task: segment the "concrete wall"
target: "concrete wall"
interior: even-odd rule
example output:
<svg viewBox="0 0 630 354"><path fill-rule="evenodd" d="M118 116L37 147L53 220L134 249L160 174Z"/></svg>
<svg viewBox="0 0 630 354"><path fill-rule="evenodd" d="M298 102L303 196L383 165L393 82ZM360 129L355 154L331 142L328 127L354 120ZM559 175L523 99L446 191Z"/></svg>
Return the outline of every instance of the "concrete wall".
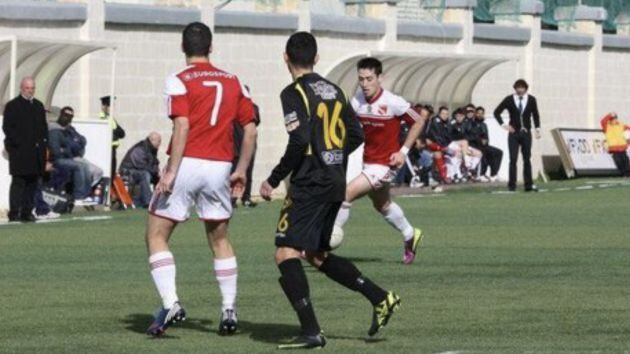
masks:
<svg viewBox="0 0 630 354"><path fill-rule="evenodd" d="M539 98L545 136L536 149L538 153L554 154L555 148L548 130L560 126L592 127L599 116L614 109L630 122L630 45L611 48L581 43L584 38L601 38L601 33L582 33L578 38L542 36L534 13L515 23L528 31L497 27L483 28L473 26L471 8L444 9L445 25L454 26L448 32L438 23L430 23L409 33L395 35L401 24L390 1L381 13L383 17L372 19L387 28L384 33L360 34L344 31L343 23L354 24L353 19L340 17L338 29L319 28L315 33L319 41L321 59L317 69L321 72L328 72L342 59L354 54L375 50L452 55L478 55L508 57L512 60L493 68L480 80L473 94L473 103L485 106L489 114L504 95L511 93L511 84L520 75L530 81L533 94ZM0 19L0 35L11 34L58 39L93 40L110 43L117 47L116 102L116 117L129 134L118 152L121 159L127 148L153 130L170 135L170 124L165 115L162 93L165 77L185 64L179 47L181 26L176 20L158 21L170 9L161 7L157 17L139 16L137 23L123 23L108 18L106 8L113 4L95 0L71 2L87 9L87 21L66 21L62 19L42 21ZM251 87L254 101L261 107L262 122L255 175L255 190L282 154L286 140L278 94L291 80L282 61L282 53L287 36L298 28L310 28L311 13L297 1L286 3L277 12L287 14L280 20L261 16L261 6L252 6L249 12L219 12L213 16L212 1L148 1L152 3L191 6L188 15L216 21L213 62L219 67L236 74ZM55 106L73 105L81 118L96 118L100 108L97 98L110 92L111 51L101 51L82 58L68 70L59 85L53 100ZM0 196L0 208L5 205L4 196ZM596 113L589 117L589 109ZM204 6L200 12L196 6Z"/></svg>

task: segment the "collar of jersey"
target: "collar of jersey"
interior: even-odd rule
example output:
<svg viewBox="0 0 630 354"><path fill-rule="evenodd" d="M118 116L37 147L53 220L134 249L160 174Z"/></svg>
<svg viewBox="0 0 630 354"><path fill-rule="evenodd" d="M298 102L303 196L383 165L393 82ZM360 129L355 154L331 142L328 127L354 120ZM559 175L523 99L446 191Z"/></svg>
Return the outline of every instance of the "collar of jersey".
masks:
<svg viewBox="0 0 630 354"><path fill-rule="evenodd" d="M369 100L367 100L368 105L369 104L372 104L378 100L382 95L384 90L383 89L382 87L381 87L375 96L374 96Z"/></svg>

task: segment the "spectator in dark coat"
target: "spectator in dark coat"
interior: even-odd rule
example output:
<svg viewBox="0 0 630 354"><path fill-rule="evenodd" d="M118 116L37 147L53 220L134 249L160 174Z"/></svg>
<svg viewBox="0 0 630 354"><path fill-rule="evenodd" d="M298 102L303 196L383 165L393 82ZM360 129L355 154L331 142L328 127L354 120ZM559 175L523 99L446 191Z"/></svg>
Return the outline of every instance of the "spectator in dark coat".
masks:
<svg viewBox="0 0 630 354"><path fill-rule="evenodd" d="M475 115L471 122L468 132L470 145L481 151L483 155L481 169L481 177L488 181L493 182L497 180L497 175L500 169L503 154L502 150L489 144L489 137L487 125L484 121L485 119L485 108L480 106L475 108ZM490 167L490 177L486 177L488 167Z"/></svg>
<svg viewBox="0 0 630 354"><path fill-rule="evenodd" d="M84 157L86 151L87 139L76 130L72 124L74 116L74 111L72 107L67 106L61 109L58 122L64 127L67 137L68 147L72 156L73 160L81 164L85 170L85 173L89 181L88 181L90 188L95 186L103 178L103 170L99 167Z"/></svg>
<svg viewBox="0 0 630 354"><path fill-rule="evenodd" d="M126 154L120 165L120 173L128 182L131 189L136 185L139 189L139 193L134 193L134 203L137 207L146 208L149 206L152 194L151 184L155 184L159 179L159 161L157 157L157 153L161 142L161 135L155 132L151 132L147 138L135 144Z"/></svg>
<svg viewBox="0 0 630 354"><path fill-rule="evenodd" d="M77 138L72 131L76 132L70 125L73 115L69 107L65 107L61 110L57 122L50 123L49 132L49 147L51 156L51 160L55 169L63 170L72 176L73 195L75 204L91 202L88 198L92 182L89 172L89 167L81 161L75 160L76 154L84 151L85 141L84 137Z"/></svg>
<svg viewBox="0 0 630 354"><path fill-rule="evenodd" d="M45 159L48 136L48 131L45 108L41 102L34 98L35 90L35 81L30 77L26 77L20 83L20 95L7 103L4 110L3 129L5 136L4 146L9 156L9 170L12 177L10 189L10 203L9 220L29 222L35 221L32 211L34 206L35 194L39 179L43 176L45 169Z"/></svg>

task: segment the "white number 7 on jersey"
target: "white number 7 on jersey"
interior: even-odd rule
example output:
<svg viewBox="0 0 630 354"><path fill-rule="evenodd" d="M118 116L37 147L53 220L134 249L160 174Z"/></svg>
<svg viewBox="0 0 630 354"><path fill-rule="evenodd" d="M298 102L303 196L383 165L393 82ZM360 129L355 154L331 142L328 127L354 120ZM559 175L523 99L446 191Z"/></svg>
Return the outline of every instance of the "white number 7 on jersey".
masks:
<svg viewBox="0 0 630 354"><path fill-rule="evenodd" d="M203 86L208 87L215 87L216 89L215 99L211 114L210 123L211 126L215 126L217 123L219 110L222 99L223 91L223 87L221 83L217 81L203 81Z"/></svg>

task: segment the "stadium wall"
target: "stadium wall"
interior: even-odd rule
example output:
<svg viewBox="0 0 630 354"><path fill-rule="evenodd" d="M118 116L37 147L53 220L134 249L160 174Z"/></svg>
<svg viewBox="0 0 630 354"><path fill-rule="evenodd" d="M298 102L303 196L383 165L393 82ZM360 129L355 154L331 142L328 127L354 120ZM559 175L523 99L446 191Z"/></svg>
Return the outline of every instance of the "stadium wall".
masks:
<svg viewBox="0 0 630 354"><path fill-rule="evenodd" d="M26 15L16 19L0 16L0 35L10 34L26 37L103 41L117 46L115 115L128 134L119 150L119 160L128 148L154 130L168 137L171 127L165 115L162 93L165 76L185 65L180 49L180 32L186 22L197 19L205 21L214 27L215 37L212 60L219 67L237 74L251 89L254 101L260 106L262 121L254 180L254 191L284 151L286 140L278 94L291 80L282 60L283 48L288 35L298 29L311 29L318 37L321 57L317 71L328 72L344 58L369 51L382 51L450 55L477 55L507 57L511 60L492 69L480 80L473 94L473 103L485 106L489 115L502 97L511 92L511 85L517 77L525 77L531 84L531 91L539 99L544 130L543 139L535 150L536 154L557 154L549 131L556 127L595 127L599 117L608 111L616 111L623 117L630 117L629 83L630 75L630 41L624 36L604 37L601 32L601 20L585 18L572 29L550 33L540 30L539 10L524 11L517 22L502 23L498 15L496 24L484 25L472 24L472 1L454 1L445 9L442 23L398 20L396 1L370 1L368 6L380 6L363 18L347 15L329 15L311 12L307 1L295 1L295 6L284 7L282 13L257 12L257 7L236 11L227 8L215 13L212 0L197 1L187 8L136 4L122 4L91 0L59 4L61 8L47 18ZM110 91L111 53L103 51L91 54L78 61L67 71L59 85L53 100L55 106L74 105L79 117L97 119L100 106L98 98ZM1 5L30 8L30 14L41 13L43 3L23 1ZM6 204L4 196L0 196L0 208ZM535 160L535 167L538 171L542 165Z"/></svg>

